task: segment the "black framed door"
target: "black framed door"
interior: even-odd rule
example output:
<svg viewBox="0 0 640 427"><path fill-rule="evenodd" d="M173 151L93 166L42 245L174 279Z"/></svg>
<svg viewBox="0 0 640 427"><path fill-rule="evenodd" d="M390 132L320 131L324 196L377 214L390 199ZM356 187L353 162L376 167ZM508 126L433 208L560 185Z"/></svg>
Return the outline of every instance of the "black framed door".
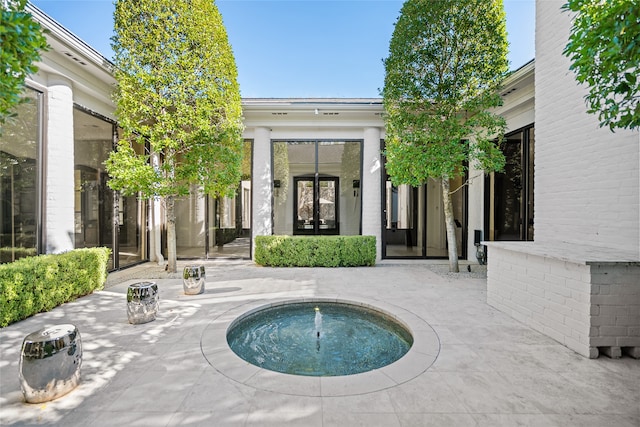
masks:
<svg viewBox="0 0 640 427"><path fill-rule="evenodd" d="M492 173L485 178L485 232L488 240L503 241L534 241L534 150L535 142L534 127L530 126L504 136L505 140L501 148L506 159L504 171Z"/></svg>
<svg viewBox="0 0 640 427"><path fill-rule="evenodd" d="M408 185L395 186L387 179L385 195L383 257L422 258L426 257L425 231L425 211L424 207L425 199L425 186L415 188Z"/></svg>
<svg viewBox="0 0 640 427"><path fill-rule="evenodd" d="M316 174L315 176L302 176L294 177L294 234L302 234L315 235L324 234L328 235L339 234L339 178Z"/></svg>
<svg viewBox="0 0 640 427"><path fill-rule="evenodd" d="M445 222L441 184L439 180L430 179L424 184L415 188L408 185L394 186L388 176L384 184L383 235L382 258L418 259L435 258L443 259L448 257L448 245ZM466 259L466 241L465 237L466 219L466 191L463 187L453 195L453 202L454 218L456 225L456 245L460 259ZM460 188L465 180L462 176L449 181L452 188Z"/></svg>

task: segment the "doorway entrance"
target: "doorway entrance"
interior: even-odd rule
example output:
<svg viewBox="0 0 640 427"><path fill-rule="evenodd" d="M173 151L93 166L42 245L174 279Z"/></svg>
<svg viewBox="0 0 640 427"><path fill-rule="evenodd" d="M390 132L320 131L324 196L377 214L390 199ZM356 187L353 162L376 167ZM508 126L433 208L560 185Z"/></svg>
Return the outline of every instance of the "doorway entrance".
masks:
<svg viewBox="0 0 640 427"><path fill-rule="evenodd" d="M333 177L319 176L317 173L315 176L299 177L294 177L294 200L296 200L296 207L294 213L294 234L310 234L314 235L323 234L339 234L338 209L339 196L338 192L339 186L339 177Z"/></svg>
<svg viewBox="0 0 640 427"><path fill-rule="evenodd" d="M272 141L273 194L272 203L273 235L358 235L362 233L362 208L360 187L362 158L362 140L286 140L288 141Z"/></svg>
<svg viewBox="0 0 640 427"><path fill-rule="evenodd" d="M534 150L535 142L534 127L530 126L506 135L502 148L506 161L504 171L500 173L496 172L489 174L485 180L485 229L487 233L487 239L493 241L534 241Z"/></svg>
<svg viewBox="0 0 640 427"><path fill-rule="evenodd" d="M408 185L394 186L387 176L384 194L383 228L382 237L383 241L382 250L382 258L410 259L443 258L448 258L448 245L446 233L445 218L440 181L431 179L425 184L419 187L412 187ZM466 241L465 237L466 217L466 192L465 187L452 194L458 255L463 260L466 256ZM463 184L464 178L451 179L451 189L457 189Z"/></svg>

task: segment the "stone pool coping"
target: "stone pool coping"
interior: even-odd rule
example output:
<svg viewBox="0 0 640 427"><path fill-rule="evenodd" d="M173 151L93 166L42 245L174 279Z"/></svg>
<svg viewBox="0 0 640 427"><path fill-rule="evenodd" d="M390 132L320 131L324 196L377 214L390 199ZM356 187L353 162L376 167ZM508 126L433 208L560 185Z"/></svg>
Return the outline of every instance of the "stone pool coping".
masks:
<svg viewBox="0 0 640 427"><path fill-rule="evenodd" d="M241 304L221 314L212 320L202 333L200 344L203 355L210 365L223 375L232 380L255 389L299 396L326 397L335 397L370 393L393 387L411 380L427 371L434 363L440 353L440 340L434 329L421 317L401 307L382 301L360 297L336 296L337 297L291 298L283 298L275 300L260 299ZM264 369L249 363L237 356L228 345L226 337L230 326L239 317L261 309L281 305L288 303L336 303L349 304L379 311L391 317L407 328L413 336L413 345L405 355L394 363L378 369L354 375L317 377L280 373Z"/></svg>

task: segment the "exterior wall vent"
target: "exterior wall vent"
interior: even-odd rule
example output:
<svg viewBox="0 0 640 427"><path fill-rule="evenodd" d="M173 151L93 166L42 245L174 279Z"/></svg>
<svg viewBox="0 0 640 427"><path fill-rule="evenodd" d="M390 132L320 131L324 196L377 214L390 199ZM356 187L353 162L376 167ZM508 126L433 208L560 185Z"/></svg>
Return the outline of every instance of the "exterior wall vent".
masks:
<svg viewBox="0 0 640 427"><path fill-rule="evenodd" d="M72 53L66 51L62 53L67 56L76 62L84 66L88 65L82 60L73 55Z"/></svg>

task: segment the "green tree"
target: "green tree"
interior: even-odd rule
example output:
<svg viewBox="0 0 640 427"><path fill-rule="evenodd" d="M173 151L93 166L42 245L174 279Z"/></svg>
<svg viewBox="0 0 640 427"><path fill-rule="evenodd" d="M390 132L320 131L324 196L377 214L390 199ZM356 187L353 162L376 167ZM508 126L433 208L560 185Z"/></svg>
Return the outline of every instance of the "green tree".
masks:
<svg viewBox="0 0 640 427"><path fill-rule="evenodd" d="M0 63L3 67L0 71L0 124L4 123L8 117L12 116L12 110L16 105L24 100L21 96L24 87L25 77L36 72L38 68L33 64L40 59L40 53L48 48L47 40L39 23L34 20L31 14L25 11L27 0L2 0L1 5L0 18Z"/></svg>
<svg viewBox="0 0 640 427"><path fill-rule="evenodd" d="M588 105L588 112L599 116L600 126L608 126L612 131L616 128L640 129L640 79L638 75L640 68L640 7L637 0L569 0L562 8L576 13L570 33L569 41L564 50L564 54L573 62L570 67L576 74L577 81L589 85L589 91L585 98Z"/></svg>
<svg viewBox="0 0 640 427"><path fill-rule="evenodd" d="M115 7L115 34L112 39L117 87L115 93L116 113L124 134L105 165L111 177L109 186L127 195L138 194L145 198L160 197L164 203L167 225L168 271L176 272L175 198L187 195L194 184L213 197L231 195L240 180L243 149L241 103L235 61L219 11L212 0L117 0ZM150 154L140 147L134 148L136 144L143 145L149 142Z"/></svg>
<svg viewBox="0 0 640 427"><path fill-rule="evenodd" d="M430 178L438 179L441 184L448 244L450 271L459 272L452 201L451 196L457 189L450 189L450 179L464 175L470 163L487 172L502 169L505 160L498 146L505 124L502 118L487 110L502 104L498 89L508 70L505 14L502 0L407 0L403 5L390 42L389 55L385 60L385 82L383 94L386 117L386 166L393 185L408 184L419 187Z"/></svg>

